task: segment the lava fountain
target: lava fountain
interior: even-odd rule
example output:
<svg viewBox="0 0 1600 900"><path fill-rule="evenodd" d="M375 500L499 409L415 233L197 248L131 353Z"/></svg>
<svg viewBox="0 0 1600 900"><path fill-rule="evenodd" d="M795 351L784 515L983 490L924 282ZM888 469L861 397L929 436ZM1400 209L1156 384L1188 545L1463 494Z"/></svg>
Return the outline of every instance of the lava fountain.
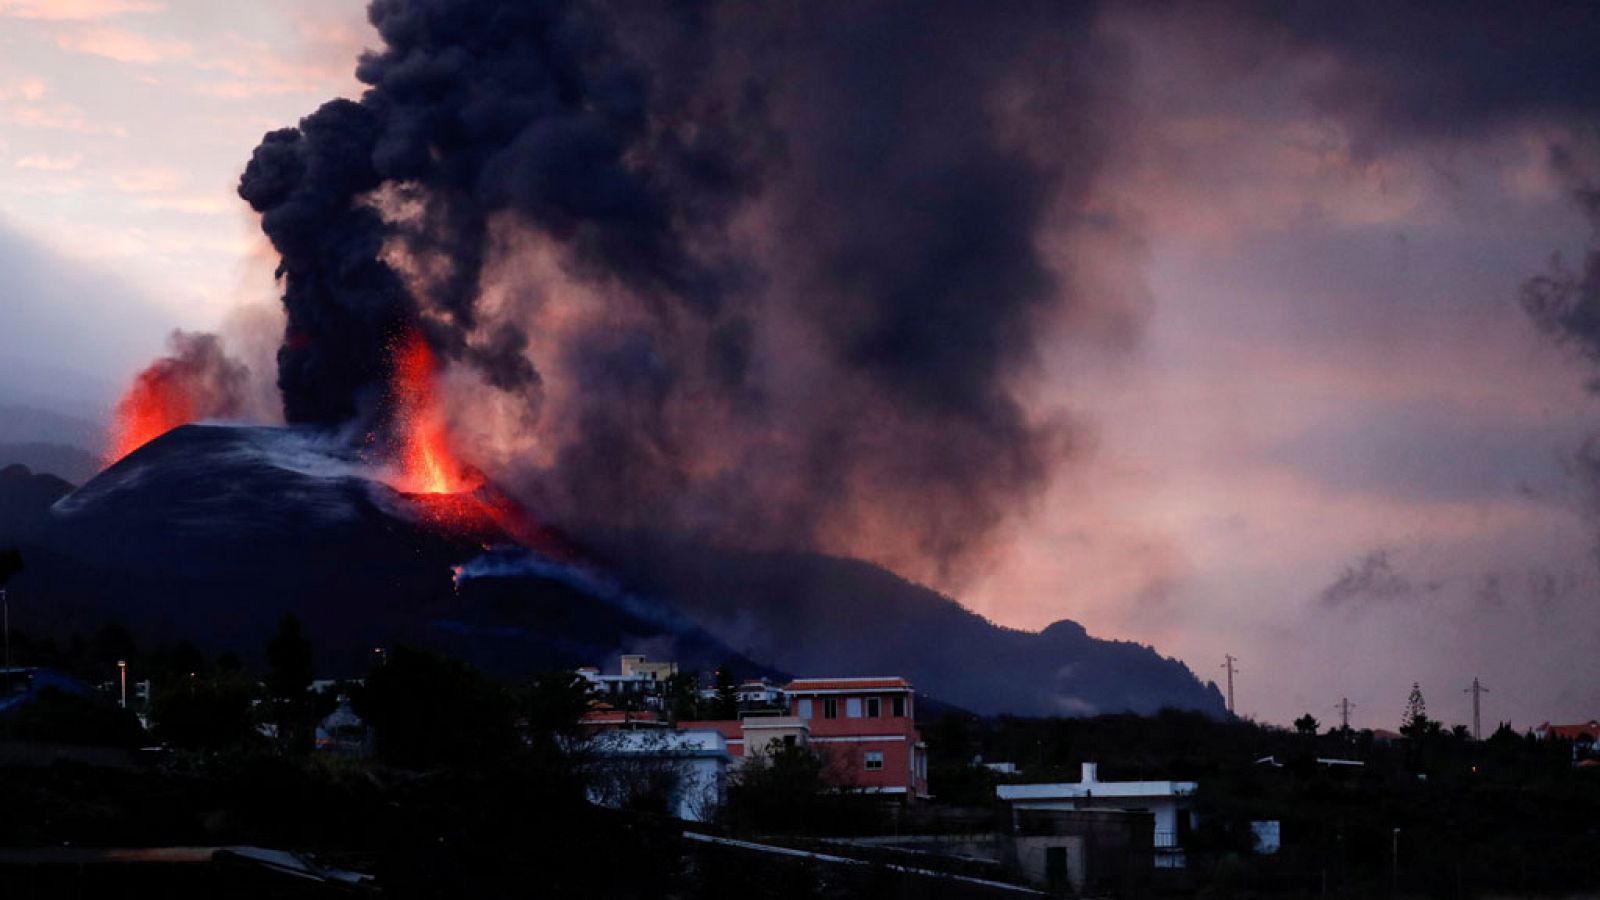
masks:
<svg viewBox="0 0 1600 900"><path fill-rule="evenodd" d="M398 436L397 459L400 474L393 487L404 493L430 495L470 493L482 485L482 478L459 462L452 452L438 396L436 358L419 331L412 330L398 341L393 350L391 397Z"/></svg>
<svg viewBox="0 0 1600 900"><path fill-rule="evenodd" d="M170 430L193 421L196 417L193 401L178 383L153 368L141 373L116 405L109 443L105 456L106 466L112 464Z"/></svg>
<svg viewBox="0 0 1600 900"><path fill-rule="evenodd" d="M492 485L477 470L461 462L453 451L438 390L439 367L436 357L419 331L411 330L393 344L390 397L395 434L394 448L396 475L389 485L408 499L421 517L435 528L463 537L488 540L508 538L555 559L571 558L573 548L537 523L522 506Z"/></svg>
<svg viewBox="0 0 1600 900"><path fill-rule="evenodd" d="M169 337L169 355L158 359L138 373L115 407L104 461L107 467L170 430L200 419L238 415L248 370L227 357L215 335L177 331Z"/></svg>

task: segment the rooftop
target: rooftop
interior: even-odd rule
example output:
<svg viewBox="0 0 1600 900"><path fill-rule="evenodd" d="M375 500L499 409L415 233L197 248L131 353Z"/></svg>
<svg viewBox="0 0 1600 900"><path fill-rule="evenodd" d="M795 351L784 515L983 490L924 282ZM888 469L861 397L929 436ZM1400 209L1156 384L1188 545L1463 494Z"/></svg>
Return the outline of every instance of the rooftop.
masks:
<svg viewBox="0 0 1600 900"><path fill-rule="evenodd" d="M1008 801L1074 799L1182 796L1193 793L1197 788L1197 783L1182 781L1099 781L1096 763L1084 763L1081 781L1034 784L1004 784L996 786L996 794L999 799Z"/></svg>
<svg viewBox="0 0 1600 900"><path fill-rule="evenodd" d="M911 691L911 685L902 677L876 677L795 679L783 688L786 693L795 694L864 691Z"/></svg>

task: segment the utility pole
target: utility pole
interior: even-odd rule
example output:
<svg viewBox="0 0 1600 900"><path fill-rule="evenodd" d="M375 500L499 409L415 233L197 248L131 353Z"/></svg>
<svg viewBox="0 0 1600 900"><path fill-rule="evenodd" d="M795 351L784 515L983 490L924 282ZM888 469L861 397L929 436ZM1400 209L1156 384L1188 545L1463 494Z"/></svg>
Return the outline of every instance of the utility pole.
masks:
<svg viewBox="0 0 1600 900"><path fill-rule="evenodd" d="M1350 702L1346 696L1334 708L1340 712L1341 718L1342 731L1348 733L1350 729L1349 721L1350 715L1350 711L1357 706Z"/></svg>
<svg viewBox="0 0 1600 900"><path fill-rule="evenodd" d="M0 608L3 608L4 634L5 697L9 699L11 695L11 659L9 639L9 599L7 590L0 588Z"/></svg>
<svg viewBox="0 0 1600 900"><path fill-rule="evenodd" d="M1471 693L1473 700L1473 737L1475 741L1481 741L1481 711L1480 700L1481 694L1490 692L1488 688L1480 683L1479 679L1475 676L1471 687L1464 689L1464 693Z"/></svg>
<svg viewBox="0 0 1600 900"><path fill-rule="evenodd" d="M1238 660L1230 654L1225 654L1225 662L1222 667L1227 670L1227 706L1231 715L1236 715L1234 695L1234 676L1236 672L1235 664Z"/></svg>

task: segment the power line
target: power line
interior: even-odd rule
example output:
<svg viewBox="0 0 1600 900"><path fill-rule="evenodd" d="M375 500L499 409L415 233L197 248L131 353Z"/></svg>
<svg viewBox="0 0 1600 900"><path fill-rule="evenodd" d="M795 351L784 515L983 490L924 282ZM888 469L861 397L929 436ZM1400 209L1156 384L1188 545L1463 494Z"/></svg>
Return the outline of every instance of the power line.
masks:
<svg viewBox="0 0 1600 900"><path fill-rule="evenodd" d="M1343 697L1339 703L1335 705L1334 709L1340 712L1341 718L1341 731L1348 733L1350 729L1350 711L1358 705L1349 701L1347 697Z"/></svg>
<svg viewBox="0 0 1600 900"><path fill-rule="evenodd" d="M1236 715L1234 695L1234 676L1236 672L1235 664L1238 660L1230 654L1225 654L1225 662L1221 667L1227 669L1227 706L1231 715Z"/></svg>
<svg viewBox="0 0 1600 900"><path fill-rule="evenodd" d="M1490 692L1488 688L1480 683L1479 678L1475 677L1472 684L1469 688L1464 689L1464 693L1471 693L1473 697L1473 737L1475 741L1481 741L1481 726L1480 703L1481 694Z"/></svg>

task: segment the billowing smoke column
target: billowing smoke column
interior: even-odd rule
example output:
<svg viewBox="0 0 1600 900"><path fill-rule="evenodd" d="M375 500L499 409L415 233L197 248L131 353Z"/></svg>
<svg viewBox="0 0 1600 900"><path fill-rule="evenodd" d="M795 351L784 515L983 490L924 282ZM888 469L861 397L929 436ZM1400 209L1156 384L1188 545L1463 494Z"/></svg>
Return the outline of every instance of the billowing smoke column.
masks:
<svg viewBox="0 0 1600 900"><path fill-rule="evenodd" d="M527 339L512 325L478 336L476 311L490 215L507 209L569 246L575 264L637 290L688 293L694 272L676 238L666 199L640 168L623 163L625 155L642 151L647 139L644 74L615 51L601 22L575 3L375 0L368 13L387 46L361 60L357 76L372 86L361 102L330 101L295 127L267 134L240 180L240 195L262 214L262 227L280 254L288 324L278 372L288 422L332 425L360 418L382 423L391 413L381 389L389 383L392 341L420 326L446 358L471 362L499 389L527 392L539 379L522 351ZM435 263L444 269L419 292L411 292L387 257L390 251ZM382 207L414 205L412 220L396 222ZM381 187L393 192L387 199L370 196Z"/></svg>
<svg viewBox="0 0 1600 900"><path fill-rule="evenodd" d="M138 374L115 408L113 426L105 456L106 464L114 463L150 441L176 427L202 419L237 415L241 409L248 372L243 366L227 357L215 335L175 331L169 338L169 355L158 359Z"/></svg>
<svg viewBox="0 0 1600 900"><path fill-rule="evenodd" d="M384 45L363 57L356 73L369 88L359 101L335 100L257 146L239 185L278 253L288 321L278 367L286 420L375 434L398 455L395 345L418 333L441 362L467 365L487 385L521 400L541 451L493 474L535 492L558 515L605 525L699 530L724 538L817 545L868 555L954 559L1040 489L1069 443L1061 426L1024 404L1040 337L1073 302L1071 267L1044 254L1045 232L1117 228L1106 211L1088 217L1089 189L1100 160L1094 79L1115 60L1087 49L1085 13L1061 4L889 3L785 6L702 3L611 5L551 0L373 0L368 13ZM515 264L536 251L553 253L555 268Z"/></svg>

